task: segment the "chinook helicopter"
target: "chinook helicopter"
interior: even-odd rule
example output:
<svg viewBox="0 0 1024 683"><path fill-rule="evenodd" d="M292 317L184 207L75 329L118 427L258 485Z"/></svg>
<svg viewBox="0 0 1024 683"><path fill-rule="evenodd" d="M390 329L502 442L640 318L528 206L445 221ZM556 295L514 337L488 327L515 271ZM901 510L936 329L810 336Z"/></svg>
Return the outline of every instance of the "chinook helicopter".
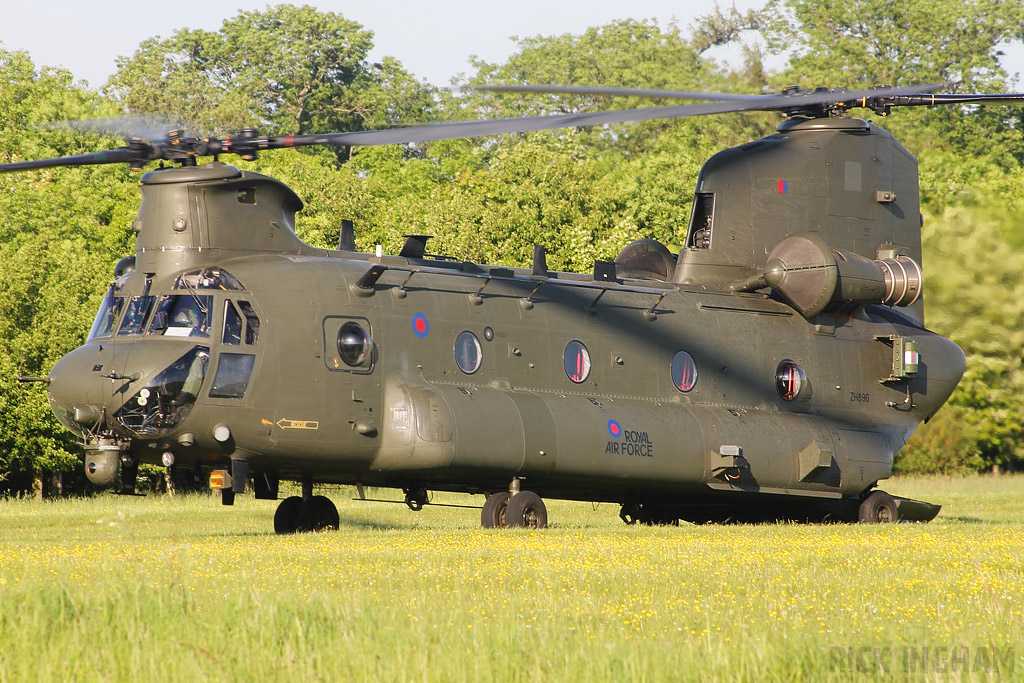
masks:
<svg viewBox="0 0 1024 683"><path fill-rule="evenodd" d="M754 96L557 86L495 86L494 90L649 96L709 101L669 106L313 135L261 136L252 128L226 140L172 134L156 142L132 139L122 148L75 156L1 164L0 172L86 164L172 162L142 175L135 253L120 260L86 342L60 360L43 380L56 418L81 439L88 479L132 494L139 462L204 471L227 506L249 486L257 499L277 500L281 480L301 482L301 495L282 499L273 518L277 533L339 527L339 515L331 499L313 492L322 483L401 489L413 511L430 503L429 491L484 493L483 527L545 527L547 498L617 503L625 523L713 522L781 519L887 522L933 519L939 506L892 496L876 487L917 425L939 411L962 377L966 357L955 343L924 328L917 160L884 129L844 114L858 106L884 115L897 106L1020 102L1024 95L938 95L929 87L796 91ZM352 223L343 222L337 250L313 248L297 238L294 220L304 204L291 188L272 178L217 161L225 153L251 160L264 150L311 145L354 146L393 144L743 111L782 112L776 134L711 156L700 173L684 245L676 255L655 240L639 239L589 273L549 272L543 245L536 245L531 269L484 265L428 255L428 235L411 235L398 255L358 253Z"/></svg>

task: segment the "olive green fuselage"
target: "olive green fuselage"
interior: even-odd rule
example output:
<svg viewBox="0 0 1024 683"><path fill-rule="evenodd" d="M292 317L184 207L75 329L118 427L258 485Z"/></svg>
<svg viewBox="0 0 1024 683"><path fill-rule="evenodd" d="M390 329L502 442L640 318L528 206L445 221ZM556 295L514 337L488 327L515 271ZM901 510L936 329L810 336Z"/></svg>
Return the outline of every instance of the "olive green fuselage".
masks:
<svg viewBox="0 0 1024 683"><path fill-rule="evenodd" d="M891 473L892 458L919 421L942 405L962 372L962 354L950 341L866 306L851 317L821 315L812 323L766 295L699 292L666 283L637 282L597 285L586 277L563 274L541 281L524 272L464 273L453 265L330 251L304 255L261 254L214 261L244 284L244 291L215 291L208 338L169 338L156 334L93 340L72 354L97 389L82 402L101 402L112 415L133 390L87 369L98 364L127 377L140 372L139 387L195 344L210 348L205 383L191 412L174 430L153 439L120 429L141 461L156 463L170 450L180 466L226 467L231 458L248 460L252 472L268 472L287 479L476 491L501 490L514 475L524 477L531 489L549 497L619 501L692 495L719 489L855 495ZM243 350L256 356L248 384L241 398L211 398L209 388L221 355ZM221 343L227 301L250 300L261 321L258 341L250 346ZM892 348L883 341L893 334L915 339L922 359L919 375L904 385L880 382L891 374ZM356 321L370 331L373 348L369 366L352 369L339 359L338 332L345 321ZM787 359L801 365L807 385L795 401L784 401L776 387L776 368ZM592 367L586 381L573 383L563 365L563 349L574 339L588 347ZM468 375L456 365L454 341L464 330L476 334L481 348L480 368ZM673 382L670 365L678 350L691 354L698 374L692 389L684 394ZM378 261L391 266L367 294L352 284ZM722 446L738 446L747 463L736 480L726 478L735 456L721 454ZM119 291L127 300L143 291L145 275L136 269ZM171 294L175 271L152 280L152 295ZM229 425L234 441L227 447L212 436L216 424ZM182 433L194 434L194 446L177 443ZM426 320L425 334L414 326L418 319Z"/></svg>
<svg viewBox="0 0 1024 683"><path fill-rule="evenodd" d="M51 372L50 400L61 422L81 435L88 452L129 454L141 461L304 481L478 492L504 491L516 477L542 497L671 505L731 500L856 499L892 471L893 458L917 425L940 408L961 378L965 356L954 343L922 328L920 303L904 312L865 300L841 300L852 288L847 254L858 250L898 267L920 259L920 240L910 228L918 201L899 185L900 201L876 188L896 165L874 147L898 144L873 127L814 125L768 138L772 143L712 159L698 183L698 206L676 273L644 274L652 261L633 261L594 276L486 266L411 256L380 256L310 247L295 237L293 216L303 205L289 188L272 179L219 164L157 171L145 175L134 268L113 285L89 341L60 361ZM822 193L874 203L861 214L830 198L829 211L847 224L836 237L800 208L788 229L780 212L763 244L736 247L735 210L754 196L743 194L749 166L767 179L776 201L802 206ZM843 174L819 183L813 167L775 181L764 164L793 156L804 145L822 169L842 168ZM756 276L768 267L798 283L776 293ZM829 141L849 139L875 154L851 163L842 156L868 153ZM798 312L786 297L832 303ZM916 173L914 158L901 151L900 162ZM859 272L875 273L877 261L863 260ZM863 177L867 164L891 164Z"/></svg>

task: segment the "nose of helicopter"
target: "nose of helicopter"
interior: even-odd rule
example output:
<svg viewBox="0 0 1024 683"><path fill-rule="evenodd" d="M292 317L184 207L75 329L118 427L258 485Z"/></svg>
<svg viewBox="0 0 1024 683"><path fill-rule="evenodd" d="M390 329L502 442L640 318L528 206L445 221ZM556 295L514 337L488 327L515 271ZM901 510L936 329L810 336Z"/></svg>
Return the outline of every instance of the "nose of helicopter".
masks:
<svg viewBox="0 0 1024 683"><path fill-rule="evenodd" d="M50 371L47 389L50 404L59 421L68 429L80 435L87 431L99 429L105 415L109 415L122 404L133 383L140 379L141 374L127 370L133 344L115 343L88 343L73 350L58 361Z"/></svg>
<svg viewBox="0 0 1024 683"><path fill-rule="evenodd" d="M194 402L204 375L209 348L187 342L167 340L155 343L123 342L89 343L74 350L62 358L49 373L48 395L51 407L60 422L68 429L78 434L120 431L113 419L125 409L141 413L143 419L156 408L158 399L175 400L175 408ZM175 424L185 417L179 410ZM190 372L195 386L188 387ZM117 420L136 426L129 420ZM192 394L183 395L191 387ZM133 436L144 436L134 432Z"/></svg>

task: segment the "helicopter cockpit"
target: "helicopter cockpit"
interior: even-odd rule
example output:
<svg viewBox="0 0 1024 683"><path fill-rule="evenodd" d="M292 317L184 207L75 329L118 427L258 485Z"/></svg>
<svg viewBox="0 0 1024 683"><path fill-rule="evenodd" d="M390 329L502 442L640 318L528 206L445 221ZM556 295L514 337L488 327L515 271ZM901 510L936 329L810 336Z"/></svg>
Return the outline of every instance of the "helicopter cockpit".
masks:
<svg viewBox="0 0 1024 683"><path fill-rule="evenodd" d="M104 297L88 337L89 341L111 339L129 341L170 337L199 342L195 346L181 348L176 359L157 373L143 387L131 386L134 391L113 414L115 427L136 437L153 438L165 435L180 425L189 414L202 392L215 399L238 399L244 397L256 361L255 346L259 340L260 318L244 294L245 288L237 278L219 267L206 267L177 275L170 291L150 293L153 279L149 275L140 294L132 293L128 276L131 270L119 272ZM101 375L115 381L132 380L126 371ZM207 388L205 382L208 369L214 376ZM219 353L213 347L218 341L225 349ZM136 363L144 357L132 352ZM68 423L73 430L79 425Z"/></svg>

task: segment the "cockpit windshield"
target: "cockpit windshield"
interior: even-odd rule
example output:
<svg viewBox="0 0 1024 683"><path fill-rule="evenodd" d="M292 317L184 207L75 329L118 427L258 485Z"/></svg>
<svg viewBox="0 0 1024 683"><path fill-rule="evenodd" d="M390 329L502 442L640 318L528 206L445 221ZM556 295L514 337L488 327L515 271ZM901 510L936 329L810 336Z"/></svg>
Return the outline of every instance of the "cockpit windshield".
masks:
<svg viewBox="0 0 1024 683"><path fill-rule="evenodd" d="M129 303L127 311L118 331L118 336L126 336L141 335L144 331L144 327L145 323L156 297L151 295L132 297Z"/></svg>
<svg viewBox="0 0 1024 683"><path fill-rule="evenodd" d="M158 334L166 336L189 337L201 337L208 338L210 334L212 299L211 295L182 294L162 296L149 330L150 334Z"/></svg>
<svg viewBox="0 0 1024 683"><path fill-rule="evenodd" d="M124 296L115 296L115 288L113 284L107 291L88 336L88 340L111 336L125 302Z"/></svg>

